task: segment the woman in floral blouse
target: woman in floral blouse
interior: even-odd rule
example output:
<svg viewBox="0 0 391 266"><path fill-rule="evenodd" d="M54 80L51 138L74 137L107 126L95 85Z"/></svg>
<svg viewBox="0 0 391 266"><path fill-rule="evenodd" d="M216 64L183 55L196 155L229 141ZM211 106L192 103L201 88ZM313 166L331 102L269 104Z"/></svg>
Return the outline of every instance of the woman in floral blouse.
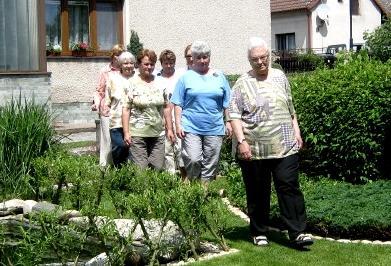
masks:
<svg viewBox="0 0 391 266"><path fill-rule="evenodd" d="M124 141L129 147L129 159L141 168L151 167L158 170L163 170L164 166L165 137L163 132L165 124L167 137L174 142L174 137L172 129L172 122L171 113L167 101L164 97L164 92L156 86L153 73L157 58L155 52L144 48L137 57L137 61L139 66L139 74L132 78L132 85L126 93L123 101L122 124L124 132ZM167 120L164 123L163 119Z"/></svg>

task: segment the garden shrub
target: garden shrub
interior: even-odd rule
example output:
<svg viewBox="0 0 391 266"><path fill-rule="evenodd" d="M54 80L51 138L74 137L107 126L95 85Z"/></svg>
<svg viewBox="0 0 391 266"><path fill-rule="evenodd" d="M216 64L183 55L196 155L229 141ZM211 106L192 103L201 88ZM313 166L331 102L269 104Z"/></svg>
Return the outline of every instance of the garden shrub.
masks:
<svg viewBox="0 0 391 266"><path fill-rule="evenodd" d="M391 19L389 18L386 22L381 25L372 32L365 32L364 34L365 46L369 49L370 53L373 57L385 62L391 58Z"/></svg>
<svg viewBox="0 0 391 266"><path fill-rule="evenodd" d="M302 74L291 77L292 93L305 146L302 155L306 164L306 171L341 179L352 182L359 182L389 177L390 173L385 168L391 164L389 153L390 145L389 141L391 114L391 62L383 64L378 61L368 60L364 55L337 65L335 69L319 69L310 74Z"/></svg>
<svg viewBox="0 0 391 266"><path fill-rule="evenodd" d="M0 199L6 195L13 196L24 194L27 187L26 183L23 177L30 172L33 159L39 157L56 142L55 136L55 132L52 126L52 116L46 105L37 105L33 101L23 100L21 96L17 99L13 99L0 108Z"/></svg>

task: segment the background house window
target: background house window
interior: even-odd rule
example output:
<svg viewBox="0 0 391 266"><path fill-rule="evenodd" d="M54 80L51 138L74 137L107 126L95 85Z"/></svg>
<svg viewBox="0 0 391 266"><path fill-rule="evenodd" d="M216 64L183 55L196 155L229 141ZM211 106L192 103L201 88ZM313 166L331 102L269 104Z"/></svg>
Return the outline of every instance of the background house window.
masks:
<svg viewBox="0 0 391 266"><path fill-rule="evenodd" d="M349 0L351 1L352 9L352 15L359 15L359 0Z"/></svg>
<svg viewBox="0 0 391 266"><path fill-rule="evenodd" d="M73 43L86 43L97 52L98 55L104 54L111 49L114 44L123 43L122 28L122 10L123 0L45 0L46 12L46 46L58 44L62 47L62 55L71 55L71 47Z"/></svg>
<svg viewBox="0 0 391 266"><path fill-rule="evenodd" d="M61 26L60 22L61 6L60 0L52 0L50 1L46 1L46 11L45 15L46 27L46 44L48 45L52 45L61 44Z"/></svg>
<svg viewBox="0 0 391 266"><path fill-rule="evenodd" d="M0 0L0 72L7 71L38 71L39 69L38 24L38 19L37 0L21 1Z"/></svg>
<svg viewBox="0 0 391 266"><path fill-rule="evenodd" d="M276 34L277 51L278 50L292 50L296 49L295 38L295 33L289 33L285 34Z"/></svg>
<svg viewBox="0 0 391 266"><path fill-rule="evenodd" d="M69 46L70 48L72 43L79 43L83 42L86 43L90 43L89 38L89 5L88 1L68 1L68 14L69 36Z"/></svg>

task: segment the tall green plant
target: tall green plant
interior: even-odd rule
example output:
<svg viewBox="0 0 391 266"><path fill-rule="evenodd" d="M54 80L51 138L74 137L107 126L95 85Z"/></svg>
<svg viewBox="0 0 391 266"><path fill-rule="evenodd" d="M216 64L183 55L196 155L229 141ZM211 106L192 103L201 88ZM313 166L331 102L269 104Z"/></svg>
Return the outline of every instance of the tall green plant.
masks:
<svg viewBox="0 0 391 266"><path fill-rule="evenodd" d="M47 105L38 105L19 96L19 99L13 99L4 106L0 107L0 194L3 198L6 195L20 195L24 193L26 189L26 183L23 177L31 170L31 166L33 159L41 155L55 143L55 132L52 126L52 115L48 110Z"/></svg>
<svg viewBox="0 0 391 266"><path fill-rule="evenodd" d="M136 57L143 48L143 43L140 42L139 37L136 31L132 30L131 29L131 34L130 41L127 47L127 50L133 54Z"/></svg>

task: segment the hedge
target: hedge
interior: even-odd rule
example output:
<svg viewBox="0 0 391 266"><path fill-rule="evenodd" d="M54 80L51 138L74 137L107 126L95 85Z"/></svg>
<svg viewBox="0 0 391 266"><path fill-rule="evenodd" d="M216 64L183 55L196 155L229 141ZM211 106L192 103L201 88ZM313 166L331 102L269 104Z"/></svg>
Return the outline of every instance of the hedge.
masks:
<svg viewBox="0 0 391 266"><path fill-rule="evenodd" d="M391 62L383 63L362 57L358 57L344 64L338 64L335 69L319 69L311 73L295 75L290 78L293 96L302 134L305 144L302 156L307 163L305 168L308 173L314 173L352 182L359 182L384 178L390 178L390 171L391 89Z"/></svg>

